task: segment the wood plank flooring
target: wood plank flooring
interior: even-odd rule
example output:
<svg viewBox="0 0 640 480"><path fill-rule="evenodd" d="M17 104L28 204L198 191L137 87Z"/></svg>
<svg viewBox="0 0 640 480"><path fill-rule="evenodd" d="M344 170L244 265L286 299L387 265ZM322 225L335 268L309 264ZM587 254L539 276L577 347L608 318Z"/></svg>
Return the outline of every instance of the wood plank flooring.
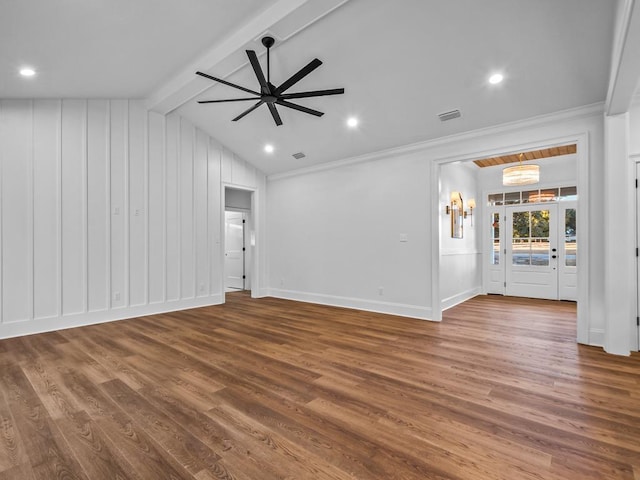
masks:
<svg viewBox="0 0 640 480"><path fill-rule="evenodd" d="M442 324L268 298L252 299L245 293L227 294L227 305L211 307L0 341L0 480L71 479L253 479L640 479L640 356L618 357L575 343L575 304L499 297L479 297L446 312Z"/></svg>

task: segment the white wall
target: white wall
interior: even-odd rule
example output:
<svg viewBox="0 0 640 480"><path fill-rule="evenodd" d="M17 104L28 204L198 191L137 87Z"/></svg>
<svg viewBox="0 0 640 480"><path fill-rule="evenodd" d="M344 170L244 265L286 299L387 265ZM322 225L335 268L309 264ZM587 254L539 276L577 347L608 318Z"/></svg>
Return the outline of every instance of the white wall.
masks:
<svg viewBox="0 0 640 480"><path fill-rule="evenodd" d="M273 296L387 312L430 319L431 292L428 287L431 268L431 254L429 197L430 165L421 154L410 154L296 176L279 176L268 179L267 213L269 229L269 278L270 292ZM407 242L401 242L401 235L406 235Z"/></svg>
<svg viewBox="0 0 640 480"><path fill-rule="evenodd" d="M0 252L0 338L222 302L220 239L221 182L264 189L264 176L185 120L173 115L166 117L145 110L142 102L121 100L1 100L0 105Z"/></svg>
<svg viewBox="0 0 640 480"><path fill-rule="evenodd" d="M640 156L640 96L636 96L636 98L630 109L629 114L629 153L633 156ZM640 162L640 159L636 160Z"/></svg>
<svg viewBox="0 0 640 480"><path fill-rule="evenodd" d="M480 237L479 232L482 226L481 216L482 206L481 192L478 188L477 173L478 168L472 162L457 162L443 165L440 169L440 206L440 296L443 310L471 298L481 292L482 272ZM475 199L477 207L473 210L473 227L469 216L463 220L463 239L451 238L451 216L446 214L444 207L450 203L450 197L453 190L461 193L463 200L463 207L465 211L469 212L468 203L470 199Z"/></svg>

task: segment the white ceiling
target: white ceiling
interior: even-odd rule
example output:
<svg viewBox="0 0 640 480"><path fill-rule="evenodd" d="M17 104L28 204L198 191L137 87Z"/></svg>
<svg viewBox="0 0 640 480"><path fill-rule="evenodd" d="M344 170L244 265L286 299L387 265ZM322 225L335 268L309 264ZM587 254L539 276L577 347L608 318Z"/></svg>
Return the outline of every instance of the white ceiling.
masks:
<svg viewBox="0 0 640 480"><path fill-rule="evenodd" d="M0 97L149 97L149 106L161 111L176 110L267 174L282 172L602 101L607 95L616 2L608 0L401 0L269 0L132 0L64 0L0 0ZM253 71L246 62L245 47L264 52L255 39L267 29L282 35L272 52L272 83L279 84L316 57L325 63L288 92L344 87L345 95L297 100L299 104L326 112L321 118L278 107L284 125L276 127L265 105L238 122L230 121L253 102L200 105L195 100L245 97L243 92L194 76L196 68L252 89L259 89ZM15 71L23 62L33 64L39 71L38 77L25 82ZM463 117L442 124L436 114L459 108ZM503 72L506 80L498 86L488 85L487 78L494 70ZM360 126L352 131L344 123L349 115L360 117ZM266 142L277 149L270 156L262 150ZM308 157L296 161L291 154L302 151Z"/></svg>
<svg viewBox="0 0 640 480"><path fill-rule="evenodd" d="M275 0L0 0L0 97L144 98L203 51L224 38L251 15L259 13L273 4ZM38 70L38 77L26 81L17 74L22 65L32 65Z"/></svg>

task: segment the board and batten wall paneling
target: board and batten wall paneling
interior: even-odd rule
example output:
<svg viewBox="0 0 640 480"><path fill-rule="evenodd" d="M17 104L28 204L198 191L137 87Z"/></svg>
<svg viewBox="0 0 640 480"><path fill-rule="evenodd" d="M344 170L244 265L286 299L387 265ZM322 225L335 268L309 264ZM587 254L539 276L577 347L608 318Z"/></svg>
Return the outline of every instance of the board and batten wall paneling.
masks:
<svg viewBox="0 0 640 480"><path fill-rule="evenodd" d="M180 299L180 239L181 235L179 211L179 158L180 118L176 115L169 115L166 119L166 230L166 299L170 301Z"/></svg>
<svg viewBox="0 0 640 480"><path fill-rule="evenodd" d="M223 289L220 273L223 267L220 260L222 257L221 246L221 209L217 207L221 204L221 162L222 148L215 140L210 138L208 144L208 202L209 250L211 254L209 263L210 293L221 291Z"/></svg>
<svg viewBox="0 0 640 480"><path fill-rule="evenodd" d="M61 191L60 164L61 160L60 149L61 102L57 100L36 100L33 107L33 148L34 170L34 232L34 282L33 287L34 309L33 315L35 319L59 316L61 287L59 282L60 272L61 247L60 210L60 195Z"/></svg>
<svg viewBox="0 0 640 480"><path fill-rule="evenodd" d="M33 187L33 156L32 152L33 142L33 111L32 102L27 100L11 100L2 103L2 121L0 130L2 149L0 153L2 161L2 313L3 323L27 320L32 316L32 277L33 217L31 192Z"/></svg>
<svg viewBox="0 0 640 480"><path fill-rule="evenodd" d="M166 214L165 190L166 182L165 129L165 117L154 112L149 112L148 129L148 146L149 150L148 167L148 236L149 240L148 263L148 298L150 304L161 303L166 300Z"/></svg>
<svg viewBox="0 0 640 480"><path fill-rule="evenodd" d="M129 236L129 305L133 306L147 304L147 268L146 243L147 187L146 178L147 174L146 157L146 125L147 113L141 101L129 101L129 153L128 174L129 182L128 186Z"/></svg>
<svg viewBox="0 0 640 480"><path fill-rule="evenodd" d="M174 114L166 117L146 110L138 100L0 100L0 338L52 330L222 302L221 228L222 146L187 121ZM236 182L250 188L264 188L265 176L227 150L228 183Z"/></svg>
<svg viewBox="0 0 640 480"><path fill-rule="evenodd" d="M208 203L207 199L208 193L208 177L207 173L208 163L208 136L203 132L197 129L196 134L196 142L194 156L194 181L193 190L195 198L194 205L196 261L195 266L197 293L197 297L207 296L209 291L209 263L210 252L208 246Z"/></svg>
<svg viewBox="0 0 640 480"><path fill-rule="evenodd" d="M195 130L194 126L185 120L181 118L180 141L180 167L179 200L180 230L181 236L180 240L181 258L181 298L195 298L195 278L194 271L195 267L194 228L194 194L193 190L194 178L194 150Z"/></svg>
<svg viewBox="0 0 640 480"><path fill-rule="evenodd" d="M62 179L62 309L62 315L82 313L86 311L87 288L86 261L87 246L86 187L87 157L87 102L82 100L62 100L62 155L61 159Z"/></svg>
<svg viewBox="0 0 640 480"><path fill-rule="evenodd" d="M110 207L111 215L111 242L110 246L111 260L110 284L111 288L111 308L123 307L127 305L126 293L128 289L126 272L128 268L127 257L128 251L125 239L128 234L127 222L128 210L125 206L128 200L127 196L128 186L128 147L128 102L121 100L113 100L111 104L110 133L110 184L111 188L110 197L111 203Z"/></svg>
<svg viewBox="0 0 640 480"><path fill-rule="evenodd" d="M110 150L109 133L109 119L110 113L109 102L105 100L92 100L88 102L87 143L88 161L87 165L88 233L87 277L88 283L88 311L103 311L108 309L110 304L109 270L110 266L109 260L110 212L110 173L109 154Z"/></svg>

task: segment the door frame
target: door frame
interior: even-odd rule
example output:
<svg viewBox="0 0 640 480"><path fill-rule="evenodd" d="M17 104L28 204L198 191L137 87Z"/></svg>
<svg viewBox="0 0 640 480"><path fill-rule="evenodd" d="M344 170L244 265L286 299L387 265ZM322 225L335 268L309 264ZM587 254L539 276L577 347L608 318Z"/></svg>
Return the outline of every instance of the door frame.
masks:
<svg viewBox="0 0 640 480"><path fill-rule="evenodd" d="M248 213L248 231L253 233L254 239L254 245L249 240L249 261L245 263L245 270L249 267L251 274L250 286L251 298L257 298L264 297L261 276L263 272L262 266L263 254L262 234L261 199L260 190L256 188L224 182L222 182L220 195L219 236L220 240L217 254L219 269L219 280L221 288L222 303L226 303L224 257L225 251L225 237L224 233L225 223L225 217L224 212L229 209L226 206L226 188L248 191L251 195L251 207L249 211L244 210L244 213Z"/></svg>
<svg viewBox="0 0 640 480"><path fill-rule="evenodd" d="M580 255L578 259L580 274L578 278L577 315L577 343L590 344L589 272L590 244L588 231L590 231L589 221L590 213L589 200L590 196L589 179L589 131L585 131L574 134L521 143L509 144L509 141L492 140L497 145L483 150L474 148L464 153L445 155L432 159L430 173L431 207L430 211L431 223L432 262L431 277L432 320L441 321L443 308L439 285L440 281L440 254L441 248L440 215L440 167L444 164L463 161L471 161L479 158L505 155L520 151L534 150L572 143L577 144L576 183L578 189L577 212L577 221L583 234L580 239ZM505 138L513 138L508 135L504 135Z"/></svg>

